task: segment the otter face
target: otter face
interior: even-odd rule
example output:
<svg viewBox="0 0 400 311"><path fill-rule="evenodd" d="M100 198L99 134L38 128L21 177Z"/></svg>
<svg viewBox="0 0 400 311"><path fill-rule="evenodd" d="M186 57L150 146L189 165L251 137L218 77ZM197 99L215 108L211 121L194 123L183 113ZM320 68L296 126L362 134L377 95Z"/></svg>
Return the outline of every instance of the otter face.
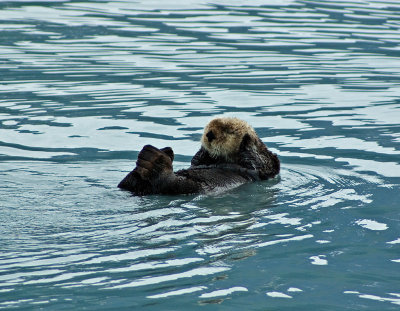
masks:
<svg viewBox="0 0 400 311"><path fill-rule="evenodd" d="M222 157L229 161L234 159L235 155L238 153L240 145L245 135L248 134L252 138L257 136L253 128L244 121L236 118L215 118L205 128L204 133L201 140L202 146L209 153L211 157Z"/></svg>

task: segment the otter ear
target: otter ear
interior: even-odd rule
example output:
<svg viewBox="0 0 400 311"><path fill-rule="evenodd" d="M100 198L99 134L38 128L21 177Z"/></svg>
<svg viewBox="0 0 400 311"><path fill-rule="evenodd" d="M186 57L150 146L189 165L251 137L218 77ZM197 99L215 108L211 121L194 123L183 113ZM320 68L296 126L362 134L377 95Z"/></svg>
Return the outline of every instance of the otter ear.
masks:
<svg viewBox="0 0 400 311"><path fill-rule="evenodd" d="M171 147L163 147L165 148L161 148L160 150L167 154L171 160L172 163L174 159L174 153Z"/></svg>
<svg viewBox="0 0 400 311"><path fill-rule="evenodd" d="M245 134L242 139L239 150L243 150L247 148L247 147L251 142L251 138L249 134Z"/></svg>

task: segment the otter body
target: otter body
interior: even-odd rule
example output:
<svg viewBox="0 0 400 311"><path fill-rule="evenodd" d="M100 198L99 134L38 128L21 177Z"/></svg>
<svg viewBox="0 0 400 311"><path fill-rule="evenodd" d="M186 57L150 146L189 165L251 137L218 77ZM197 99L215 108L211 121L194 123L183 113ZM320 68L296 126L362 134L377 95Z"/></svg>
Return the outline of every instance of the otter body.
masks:
<svg viewBox="0 0 400 311"><path fill-rule="evenodd" d="M183 194L206 193L220 189L232 188L248 182L267 179L276 176L280 169L280 163L277 155L272 153L259 138L253 128L245 122L236 118L218 118L211 121L206 127L201 140L202 146L193 158L189 168L173 172L172 164L174 157L174 153L170 147L159 149L150 145L145 145L139 154L135 169L131 172L119 183L118 187L132 192L136 195L161 194Z"/></svg>

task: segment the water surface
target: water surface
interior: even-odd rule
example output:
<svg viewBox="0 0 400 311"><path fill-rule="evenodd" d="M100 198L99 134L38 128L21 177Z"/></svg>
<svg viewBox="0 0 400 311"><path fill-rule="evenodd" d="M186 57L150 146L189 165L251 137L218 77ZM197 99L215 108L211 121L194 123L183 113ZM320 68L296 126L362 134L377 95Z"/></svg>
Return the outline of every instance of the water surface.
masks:
<svg viewBox="0 0 400 311"><path fill-rule="evenodd" d="M9 1L0 3L0 202L0 309L43 310L206 310L398 310L400 303L399 247L400 129L400 4L391 0L347 1L252 1L243 5L230 1ZM215 116L236 116L249 122L269 148L280 156L282 167L280 177L270 181L248 184L224 193L198 196L162 196L134 197L115 186L134 166L137 155L143 145L172 146L176 155L175 169L187 167L198 148L203 126Z"/></svg>

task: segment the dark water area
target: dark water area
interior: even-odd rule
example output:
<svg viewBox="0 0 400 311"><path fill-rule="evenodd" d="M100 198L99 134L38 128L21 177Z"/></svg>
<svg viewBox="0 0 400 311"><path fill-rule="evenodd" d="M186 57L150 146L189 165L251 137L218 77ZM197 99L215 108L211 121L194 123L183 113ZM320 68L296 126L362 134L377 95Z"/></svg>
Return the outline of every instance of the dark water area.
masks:
<svg viewBox="0 0 400 311"><path fill-rule="evenodd" d="M0 9L0 309L11 310L400 310L400 160L400 2L391 0L305 1L246 1L184 1L1 1ZM279 155L283 166L279 178L245 185L225 192L207 195L134 197L115 186L134 167L137 154L145 144L172 147L176 155L174 169L189 167L192 157L199 148L202 129L215 116L237 116L251 124L268 147Z"/></svg>

